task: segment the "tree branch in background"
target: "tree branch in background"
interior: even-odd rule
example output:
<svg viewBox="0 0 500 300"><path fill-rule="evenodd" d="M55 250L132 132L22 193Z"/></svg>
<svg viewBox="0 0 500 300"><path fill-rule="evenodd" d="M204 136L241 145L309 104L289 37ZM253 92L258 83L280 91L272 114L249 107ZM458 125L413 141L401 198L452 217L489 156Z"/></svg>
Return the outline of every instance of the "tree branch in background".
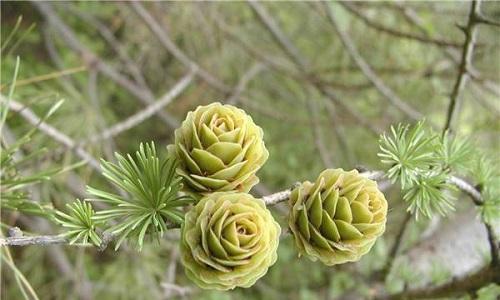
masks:
<svg viewBox="0 0 500 300"><path fill-rule="evenodd" d="M160 99L149 105L145 108L124 120L108 128L98 135L93 136L84 142L94 142L107 139L115 136L136 126L167 106L174 99L182 93L189 85L192 81L196 70L193 70L186 75L180 80L163 96Z"/></svg>
<svg viewBox="0 0 500 300"><path fill-rule="evenodd" d="M481 0L472 0L468 21L466 26L461 28L465 35L465 40L462 51L461 61L458 67L458 75L452 90L444 128L443 133L449 130L453 131L454 124L460 112L462 99L460 94L469 78L469 72L472 68L472 60L474 48L478 33L477 26L479 23L477 18L480 16L480 10Z"/></svg>
<svg viewBox="0 0 500 300"><path fill-rule="evenodd" d="M311 128L313 137L314 143L323 163L323 166L326 168L332 167L333 165L329 152L325 144L324 137L321 127L320 121L320 117L315 99L311 99L308 91L306 95L307 97L305 100L312 124Z"/></svg>
<svg viewBox="0 0 500 300"><path fill-rule="evenodd" d="M385 280L388 275L391 272L394 262L401 247L405 231L410 222L412 218L412 213L406 212L402 223L399 228L393 244L390 250L388 255L387 260L383 268L381 269L379 279Z"/></svg>
<svg viewBox="0 0 500 300"><path fill-rule="evenodd" d="M54 140L72 150L78 156L90 165L95 171L100 171L100 167L99 163L95 158L82 148L78 146L76 142L68 136L60 131L54 127L44 122L32 111L28 108L21 104L11 99L9 102L9 109L18 113L26 120L31 124L38 127L43 133L50 137ZM6 103L7 99L2 95L0 95L1 102Z"/></svg>
<svg viewBox="0 0 500 300"><path fill-rule="evenodd" d="M198 76L213 88L229 96L231 101L235 101L238 97L242 97L242 92L246 85L246 82L258 73L260 67L254 70L250 69L246 75L248 76L243 76L237 86L233 88L227 85L221 80L203 68L197 63L186 55L171 39L168 34L147 10L138 2L134 1L130 3L130 5L134 11L146 24L151 31L158 39L167 51L171 54L186 67L190 69L195 68L196 70L196 75Z"/></svg>
<svg viewBox="0 0 500 300"><path fill-rule="evenodd" d="M362 72L382 95L394 106L401 111L414 120L422 119L423 115L400 98L385 84L361 55L349 36L339 25L336 20L332 10L329 6L329 4L323 3L327 13L328 19L335 29L341 40L349 55L358 66Z"/></svg>
<svg viewBox="0 0 500 300"><path fill-rule="evenodd" d="M254 12L258 19L264 26L282 49L293 61L300 72L302 77L309 83L316 87L318 91L331 101L340 106L356 120L360 124L372 132L378 135L380 131L374 124L363 117L356 111L346 104L329 88L315 78L314 75L309 74L307 60L302 56L300 52L286 36L277 23L261 4L262 3L252 0L247 1L247 2Z"/></svg>
<svg viewBox="0 0 500 300"><path fill-rule="evenodd" d="M463 47L461 59L458 70L459 71L450 97L450 102L448 108L445 125L443 129L443 134L454 129L454 124L458 118L460 112L462 99L461 94L469 77L469 73L472 68L472 60L474 48L478 33L477 25L480 24L480 20L482 16L480 8L481 0L472 0L467 25L462 29L465 35L465 40ZM480 192L473 188L464 181L457 178L450 178L450 182L469 195L476 206L483 205L483 200ZM491 261L491 265L495 267L499 266L500 262L499 253L499 244L496 239L492 226L486 223L485 224L490 245Z"/></svg>
<svg viewBox="0 0 500 300"><path fill-rule="evenodd" d="M234 105L237 103L241 95L245 89L248 83L263 70L264 66L260 63L255 63L257 64L252 65L241 77L233 92L229 97L226 102L229 104Z"/></svg>
<svg viewBox="0 0 500 300"><path fill-rule="evenodd" d="M77 73L88 70L86 66L77 66L79 67L75 67L63 70L53 72L20 80L16 80L15 88L22 86L49 80L61 78L62 76L66 76ZM0 87L0 91L6 86L11 84L8 81L7 83L1 84Z"/></svg>
<svg viewBox="0 0 500 300"><path fill-rule="evenodd" d="M230 93L232 89L201 67L182 52L170 38L168 34L153 17L139 2L134 1L129 3L136 14L145 22L148 27L158 39L161 43L172 55L189 69L193 68L197 70L197 75L213 87L226 93Z"/></svg>
<svg viewBox="0 0 500 300"><path fill-rule="evenodd" d="M148 89L142 88L121 74L114 68L105 62L78 41L75 34L63 21L57 14L50 3L33 1L32 3L52 26L61 34L60 36L67 44L71 49L81 55L83 59L89 66L97 69L103 74L119 85L146 104L150 104L154 102L155 98L152 92ZM157 114L164 123L173 129L177 128L179 123L177 119L163 111L158 111Z"/></svg>
<svg viewBox="0 0 500 300"><path fill-rule="evenodd" d="M329 115L330 124L330 128L332 128L335 133L338 144L340 149L340 153L344 156L343 162L348 166L353 166L355 163L355 154L353 151L349 151L349 147L346 138L343 125L341 126L338 114L337 114L334 106L331 101L326 101L325 104L327 111Z"/></svg>
<svg viewBox="0 0 500 300"><path fill-rule="evenodd" d="M469 274L461 278L455 279L450 282L436 286L430 286L413 290L404 291L396 294L388 295L376 296L375 300L388 300L411 299L422 299L439 298L455 296L459 296L465 293L473 293L485 285L492 282L500 283L500 273L498 269L490 266L487 266L472 274Z"/></svg>
<svg viewBox="0 0 500 300"><path fill-rule="evenodd" d="M418 35L413 33L400 31L392 28L391 27L387 27L372 20L367 16L360 11L355 8L353 4L347 1L340 1L339 3L351 13L362 21L366 26L393 36L417 41L422 43L431 44L438 46L454 47L458 48L463 46L461 43L454 42L425 36Z"/></svg>
<svg viewBox="0 0 500 300"><path fill-rule="evenodd" d="M74 5L69 5L63 2L63 7L87 24L95 28L103 38L110 46L113 50L124 63L129 72L136 82L143 87L147 89L147 85L144 77L140 69L136 63L131 59L127 52L127 51L111 30L97 18L92 15L85 12L74 7Z"/></svg>
<svg viewBox="0 0 500 300"><path fill-rule="evenodd" d="M96 120L97 130L102 131L106 129L108 125L103 114L101 104L100 106L99 89L98 79L99 77L99 71L92 69L88 72L87 89L87 94L91 104ZM113 138L110 138L102 142L103 151L103 155L107 160L112 159L114 153L116 148L115 142Z"/></svg>
<svg viewBox="0 0 500 300"><path fill-rule="evenodd" d="M394 7L400 11L401 11L406 20L411 24L417 27L421 32L427 36L431 36L429 30L425 25L422 20L418 15L411 7L407 6L403 6L397 3L393 3ZM500 97L500 88L495 82L490 80L486 78L477 70L471 67L467 72L476 83L480 84L482 88L495 95ZM453 63L459 64L461 59L461 53L457 53L457 49L447 47L443 48L445 56L447 56Z"/></svg>
<svg viewBox="0 0 500 300"><path fill-rule="evenodd" d="M283 50L292 60L302 72L307 72L308 67L308 63L305 58L301 55L299 51L293 44L285 35L281 29L278 25L268 13L261 4L254 0L248 0L247 2L250 6L261 22L268 30L277 43Z"/></svg>

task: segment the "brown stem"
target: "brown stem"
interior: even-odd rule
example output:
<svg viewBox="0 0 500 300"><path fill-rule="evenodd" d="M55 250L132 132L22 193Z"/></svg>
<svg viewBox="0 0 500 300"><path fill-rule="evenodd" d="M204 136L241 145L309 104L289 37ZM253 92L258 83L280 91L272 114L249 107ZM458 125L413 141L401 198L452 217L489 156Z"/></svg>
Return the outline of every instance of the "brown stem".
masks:
<svg viewBox="0 0 500 300"><path fill-rule="evenodd" d="M396 294L388 295L379 295L373 299L380 300L416 299L427 299L448 297L457 296L467 293L471 293L476 291L488 283L493 282L500 283L500 269L489 266L486 266L476 272L457 279L455 279L447 283L433 287L427 287L405 291Z"/></svg>
<svg viewBox="0 0 500 300"><path fill-rule="evenodd" d="M459 66L459 72L451 93L450 98L445 125L443 129L443 133L449 130L453 130L454 124L453 124L456 120L460 111L461 105L461 99L460 95L465 86L465 85L469 78L469 72L472 68L472 61L473 53L477 36L477 28L478 22L477 18L480 14L480 8L481 0L474 0L471 4L471 9L470 9L468 22L466 26L462 28L465 35L465 41L463 45L461 60Z"/></svg>

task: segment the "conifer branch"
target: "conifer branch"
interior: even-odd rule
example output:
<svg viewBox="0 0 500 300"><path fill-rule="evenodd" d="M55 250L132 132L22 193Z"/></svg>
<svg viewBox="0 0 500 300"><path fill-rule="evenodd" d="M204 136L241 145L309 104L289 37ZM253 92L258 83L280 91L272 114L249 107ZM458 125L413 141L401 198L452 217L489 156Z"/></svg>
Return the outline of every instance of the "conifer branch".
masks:
<svg viewBox="0 0 500 300"><path fill-rule="evenodd" d="M345 8L352 14L356 17L360 19L364 24L378 31L391 35L395 37L407 39L417 41L422 43L431 44L441 47L452 47L456 48L463 47L461 43L454 42L442 39L434 38L423 35L413 34L415 33L401 31L390 27L385 26L371 19L360 11L356 9L354 5L348 1L340 1L339 3Z"/></svg>
<svg viewBox="0 0 500 300"><path fill-rule="evenodd" d="M130 80L116 69L98 56L80 42L75 33L58 15L50 3L33 1L32 3L44 17L48 23L56 29L61 34L59 35L72 50L81 56L84 61L88 66L100 71L104 75L122 87L146 105L154 103L155 97L150 89L142 87ZM156 114L166 125L172 128L177 128L179 123L177 119L160 109Z"/></svg>
<svg viewBox="0 0 500 300"><path fill-rule="evenodd" d="M94 157L85 150L77 145L77 143L71 138L54 127L45 122L33 112L33 111L22 104L13 100L7 101L6 97L0 94L0 102L4 103L8 103L9 109L17 113L31 124L38 127L42 132L57 142L74 151L76 155L88 163L94 170L100 171L99 163Z"/></svg>
<svg viewBox="0 0 500 300"><path fill-rule="evenodd" d="M390 250L388 255L387 260L383 268L381 269L379 278L384 280L391 271L392 268L402 243L405 231L409 224L412 218L412 214L408 212L404 215L404 219L395 238L395 240Z"/></svg>
<svg viewBox="0 0 500 300"><path fill-rule="evenodd" d="M412 290L409 290L390 295L380 295L375 297L376 300L388 300L411 299L421 299L440 298L454 296L458 296L467 293L475 292L486 284L493 282L500 283L500 273L497 267L487 266L476 272L437 286L428 286Z"/></svg>
<svg viewBox="0 0 500 300"><path fill-rule="evenodd" d="M68 244L69 242L67 238L61 235L41 235L39 236L26 236L14 237L0 238L0 246L19 246L40 245Z"/></svg>
<svg viewBox="0 0 500 300"><path fill-rule="evenodd" d="M477 26L479 23L477 18L480 16L480 10L481 0L474 0L471 4L468 21L466 26L461 28L465 35L465 41L463 45L461 60L458 69L458 74L450 96L450 100L447 112L446 120L443 132L454 129L454 123L458 117L461 106L461 99L460 94L469 78L469 72L472 68L472 63L473 53L477 36Z"/></svg>
<svg viewBox="0 0 500 300"><path fill-rule="evenodd" d="M324 6L327 13L328 19L333 26L347 52L353 61L354 61L361 71L374 86L392 105L412 119L417 120L422 118L422 114L403 100L390 88L385 84L361 55L354 43L349 36L339 25L329 4L324 3Z"/></svg>

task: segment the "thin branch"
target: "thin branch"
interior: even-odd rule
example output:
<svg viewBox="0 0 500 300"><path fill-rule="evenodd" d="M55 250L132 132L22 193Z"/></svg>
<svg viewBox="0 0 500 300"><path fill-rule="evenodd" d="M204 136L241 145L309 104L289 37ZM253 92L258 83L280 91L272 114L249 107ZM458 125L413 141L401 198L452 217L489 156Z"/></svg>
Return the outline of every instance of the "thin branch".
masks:
<svg viewBox="0 0 500 300"><path fill-rule="evenodd" d="M467 71L469 74L472 80L478 84L483 88L492 94L496 96L500 96L500 87L496 81L486 78L481 72L476 69L471 65ZM405 16L410 21L414 22L422 32L429 35L430 33L428 29L421 21L418 16L410 9L412 8L407 7L408 10L405 10ZM456 49L448 48L444 48L445 54L449 59L457 64L459 64L461 61L462 52L461 52ZM399 6L399 4L395 4L395 5Z"/></svg>
<svg viewBox="0 0 500 300"><path fill-rule="evenodd" d="M192 70L180 80L163 96L160 99L149 105L145 108L124 120L108 128L98 135L93 136L84 142L94 142L107 139L115 136L136 126L145 120L149 118L168 105L174 99L182 93L189 85L192 81L196 71Z"/></svg>
<svg viewBox="0 0 500 300"><path fill-rule="evenodd" d="M215 11L211 19L215 24L222 32L227 39L233 41L236 45L242 49L252 58L257 60L276 71L280 72L287 75L297 77L298 75L296 71L292 65L289 65L288 61L284 61L279 57L272 56L268 53L263 53L257 49L247 40L242 38L242 34L233 31L234 27L225 23L222 15L217 14Z"/></svg>
<svg viewBox="0 0 500 300"><path fill-rule="evenodd" d="M301 71L306 72L308 67L308 63L298 50L293 44L286 36L278 25L268 13L260 3L254 0L248 0L247 2L250 6L259 19L271 33L272 37L276 40L278 44L299 68Z"/></svg>
<svg viewBox="0 0 500 300"><path fill-rule="evenodd" d="M418 35L413 33L400 31L389 27L387 27L372 20L354 7L351 3L345 1L341 1L340 4L345 8L352 14L361 20L365 25L374 29L388 34L394 36L407 39L413 40L424 43L438 45L436 46L455 47L457 48L462 47L462 43L453 42L436 38Z"/></svg>
<svg viewBox="0 0 500 300"><path fill-rule="evenodd" d="M69 5L63 1L63 7L89 25L94 27L104 39L118 55L121 60L125 63L125 65L137 83L138 82L143 87L147 86L145 79L140 69L137 64L132 60L128 54L126 49L121 43L115 36L113 32L109 29L107 25L102 23L99 19L94 16L74 7L74 5Z"/></svg>
<svg viewBox="0 0 500 300"><path fill-rule="evenodd" d="M280 57L272 57L267 53L263 53L254 47L246 40L242 38L243 34L239 34L233 31L230 25L226 24L222 21L223 17L214 12L212 20L222 32L227 39L233 41L236 45L244 50L252 59L256 59L269 68L278 72L285 76L293 78L297 80L304 80L309 81L308 78L304 78L306 74L299 72L293 67L280 60ZM371 82L356 83L352 84L341 81L335 81L331 79L326 80L319 77L313 77L317 84L327 85L339 90L352 91L359 91L363 89L372 88ZM321 71L317 71L313 73L318 76ZM345 66L338 69L345 70ZM394 74L394 72L389 72L390 74Z"/></svg>
<svg viewBox="0 0 500 300"><path fill-rule="evenodd" d="M389 252L388 258L383 268L381 269L379 278L385 279L392 269L394 262L401 247L404 234L409 223L412 218L412 213L406 212L404 219L402 223L399 228L399 230L396 235L395 240Z"/></svg>
<svg viewBox="0 0 500 300"><path fill-rule="evenodd" d="M293 186L292 188L285 190L267 196L261 197L267 205L274 205L281 202L288 200L289 195L293 189ZM469 192L475 190L474 194L479 193L474 187L465 181L457 177L451 176L450 184L454 185L459 189L466 193L470 196L473 197ZM384 177L384 171L364 171L359 174L371 180L379 180ZM482 202L482 197L479 198Z"/></svg>
<svg viewBox="0 0 500 300"><path fill-rule="evenodd" d="M448 180L449 183L455 186L470 197L476 205L481 205L485 202L483 202L483 198L480 192L474 187L466 181L460 178L455 176L451 176Z"/></svg>
<svg viewBox="0 0 500 300"><path fill-rule="evenodd" d="M85 66L77 66L79 67L75 67L58 71L53 72L46 74L36 76L24 79L16 80L16 84L15 87L18 87L31 84L53 79L61 78L61 77L73 74L84 71L86 71L87 67ZM8 81L7 83L1 84L0 87L0 91L6 86L11 84Z"/></svg>
<svg viewBox="0 0 500 300"><path fill-rule="evenodd" d="M482 16L480 8L481 0L473 0L471 4L467 25L462 29L465 35L465 41L463 45L461 60L459 66L459 72L451 94L445 125L443 129L443 134L448 131L453 130L453 124L458 118L460 111L462 99L460 95L470 75L474 77L472 63L473 52L478 33L477 25L481 23ZM476 206L483 205L484 202L479 191L460 178L452 177L448 181L464 192L469 195ZM495 236L492 226L486 223L484 223L488 236L488 241L490 245L491 261L491 267L497 268L500 264L499 244Z"/></svg>
<svg viewBox="0 0 500 300"><path fill-rule="evenodd" d="M83 61L87 63L89 67L93 67L112 80L136 97L142 102L146 104L150 104L154 102L155 98L152 92L146 88L140 87L134 82L130 80L104 61L82 44L80 42L77 38L75 33L67 26L54 10L49 2L43 2L33 1L32 3L52 26L60 33L60 36L72 50L78 53L82 56ZM179 123L177 119L163 111L156 112L161 120L168 126L172 128L177 128Z"/></svg>
<svg viewBox="0 0 500 300"><path fill-rule="evenodd" d="M100 171L100 164L95 158L82 148L78 146L74 140L54 127L44 122L31 110L22 104L18 102L11 99L9 102L9 109L18 113L26 120L31 124L38 127L40 131L59 143L74 151L76 155L88 163L94 170ZM6 97L0 94L0 101L6 103Z"/></svg>
<svg viewBox="0 0 500 300"><path fill-rule="evenodd" d="M385 98L393 105L412 119L417 120L421 119L423 115L404 101L389 88L374 71L361 55L348 34L343 30L342 30L335 17L332 10L328 4L324 3L324 6L327 13L328 19L335 29L348 53L351 58L358 66L362 72L366 77Z"/></svg>
<svg viewBox="0 0 500 300"><path fill-rule="evenodd" d="M414 10L409 6L404 6L397 3L393 3L394 7L401 11L406 20L411 24L415 26L425 35L430 36L430 32L422 20ZM468 71L471 77L475 83L479 84L486 90L496 96L500 96L500 89L497 84L493 81L486 78L477 70L471 67ZM461 55L454 49L448 47L443 49L444 53L448 59L455 63L460 64Z"/></svg>
<svg viewBox="0 0 500 300"><path fill-rule="evenodd" d="M60 235L43 235L39 236L28 236L14 237L0 238L0 246L19 246L40 245L44 246L46 245L63 244L67 244L69 241L64 236Z"/></svg>
<svg viewBox="0 0 500 300"><path fill-rule="evenodd" d="M349 166L353 165L355 160L354 156L354 152L350 150L347 141L344 130L344 126L342 126L341 122L337 113L334 106L331 101L326 101L325 103L327 111L329 115L329 119L331 124L329 128L332 128L335 133L338 145L339 145L340 151L344 157L343 161L345 165Z"/></svg>
<svg viewBox="0 0 500 300"><path fill-rule="evenodd" d="M290 189L285 190L269 195L262 197L262 199L268 207L269 206L274 205L281 202L288 200L293 189L294 188L290 188Z"/></svg>
<svg viewBox="0 0 500 300"><path fill-rule="evenodd" d="M487 266L474 273L465 276L461 278L455 279L447 283L433 287L432 286L411 290L409 290L390 295L383 295L377 296L373 299L380 300L418 299L442 298L445 297L458 296L467 293L476 291L485 285L492 282L500 283L500 273L498 269L490 266Z"/></svg>
<svg viewBox="0 0 500 300"><path fill-rule="evenodd" d="M0 239L0 246L14 246L39 245L62 244L67 244L69 241L59 234L54 236L43 236L21 237L11 237L3 239ZM267 206L271 206L288 200L292 191L299 183L296 183L294 186L288 189L281 191L262 197L262 199ZM360 173L363 177L373 180L379 180L384 177L384 172L380 171L365 171ZM115 237L112 235L104 235L100 250L105 249L109 243ZM461 182L459 186L456 186L460 189L469 190L474 188L464 181L453 181L456 182ZM492 255L492 260L496 262L495 257ZM398 237L395 242L399 245ZM492 234L492 232L488 231L488 235ZM397 252L399 248L395 248L395 252ZM169 228L175 228L174 226Z"/></svg>
<svg viewBox="0 0 500 300"><path fill-rule="evenodd" d="M476 16L476 21L479 23L496 27L500 27L500 22L497 21L489 18L480 13Z"/></svg>
<svg viewBox="0 0 500 300"><path fill-rule="evenodd" d="M211 74L205 70L192 60L183 52L177 46L170 38L168 34L153 17L139 2L134 1L129 3L136 14L145 22L148 27L154 34L158 38L161 43L172 55L189 69L193 68L197 69L197 73L202 79L215 88L226 93L229 93L233 90Z"/></svg>
<svg viewBox="0 0 500 300"><path fill-rule="evenodd" d="M500 244L497 240L495 235L495 231L493 227L489 224L488 223L484 223L485 228L487 232L488 240L488 241L490 245L490 251L491 261L490 265L495 268L499 269L499 274L500 272L500 260L499 256L500 250Z"/></svg>
<svg viewBox="0 0 500 300"><path fill-rule="evenodd" d="M165 293L165 298L167 299L171 298L171 293L172 294L174 294L172 296L178 296L183 298L192 293L192 289L188 287L181 286L174 284L166 282L161 283L161 285L164 289Z"/></svg>
<svg viewBox="0 0 500 300"><path fill-rule="evenodd" d="M324 137L321 126L320 121L320 117L318 111L317 104L315 99L311 99L309 93L307 93L307 99L305 99L306 103L310 116L312 124L311 128L314 141L317 150L320 156L324 166L327 168L333 166L333 163L328 150L325 144Z"/></svg>
<svg viewBox="0 0 500 300"><path fill-rule="evenodd" d="M249 82L250 81L262 71L264 66L259 63L255 63L257 64L252 65L241 77L233 92L227 100L226 103L234 105L235 104L236 104L246 87Z"/></svg>
<svg viewBox="0 0 500 300"><path fill-rule="evenodd" d="M469 72L472 68L472 60L474 48L478 33L477 27L478 23L477 17L480 15L480 10L481 0L473 0L471 4L467 25L462 29L465 35L465 41L463 45L461 60L459 66L457 78L450 96L450 103L449 103L445 125L443 129L443 133L449 130L453 130L454 124L460 112L462 101L460 96L461 92L464 88L466 83L469 78Z"/></svg>
<svg viewBox="0 0 500 300"><path fill-rule="evenodd" d="M178 260L179 252L178 248L173 248L170 255L169 260L170 262L167 268L165 279L161 284L164 289L164 298L169 299L178 296L184 297L193 291L189 287L185 287L175 284L176 272L176 268Z"/></svg>
<svg viewBox="0 0 500 300"><path fill-rule="evenodd" d="M307 60L302 56L300 52L287 37L272 17L259 2L253 0L249 0L248 3L255 13L258 19L265 27L278 44L291 59L299 70L303 79L314 86L315 86L318 91L331 101L340 106L356 120L360 124L372 132L378 135L380 130L374 126L373 122L369 121L361 116L354 109L347 105L330 89L322 82L309 73Z"/></svg>
<svg viewBox="0 0 500 300"><path fill-rule="evenodd" d="M87 88L87 92L91 105L96 117L96 121L97 129L101 131L107 128L107 122L104 117L102 112L99 98L98 85L99 72L93 69L88 73ZM113 154L116 147L115 142L112 137L103 142L103 154L105 158L109 160L113 158Z"/></svg>
<svg viewBox="0 0 500 300"><path fill-rule="evenodd" d="M166 31L142 5L141 3L135 1L130 3L130 5L135 12L146 24L151 31L158 39L165 48L169 52L186 67L191 68L196 68L196 75L198 76L208 84L215 89L226 94L231 94L229 100L234 101L234 96L244 99L238 86L242 84L244 89L246 83L243 79L247 80L247 78L242 78L242 82L240 81L237 86L233 88L227 85L218 78L203 68L197 63L186 55L172 40ZM256 76L249 69L249 78Z"/></svg>
<svg viewBox="0 0 500 300"><path fill-rule="evenodd" d="M457 177L453 176L448 179L449 183L454 185L460 190L468 195L476 206L480 206L484 204L484 200L479 190L478 190L470 184L464 180ZM495 267L500 267L500 254L499 243L496 238L493 227L489 223L484 223L485 228L487 232L489 245L490 245L491 265Z"/></svg>

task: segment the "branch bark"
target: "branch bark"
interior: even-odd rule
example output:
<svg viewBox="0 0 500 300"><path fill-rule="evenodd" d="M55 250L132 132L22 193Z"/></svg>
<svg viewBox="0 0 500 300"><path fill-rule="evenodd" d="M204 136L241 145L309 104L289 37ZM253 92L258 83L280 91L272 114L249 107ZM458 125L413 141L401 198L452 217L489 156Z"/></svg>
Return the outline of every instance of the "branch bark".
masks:
<svg viewBox="0 0 500 300"><path fill-rule="evenodd" d="M32 3L40 12L44 16L48 23L52 25L60 34L60 36L72 50L81 55L83 60L91 67L95 68L110 79L122 87L142 102L146 104L150 104L154 102L155 98L151 90L139 86L134 82L130 80L100 58L86 47L77 39L76 35L63 21L57 14L50 3L46 2L42 2L32 1ZM168 126L174 129L178 127L179 122L177 119L163 111L158 111L157 114L162 121Z"/></svg>
<svg viewBox="0 0 500 300"><path fill-rule="evenodd" d="M462 99L460 96L462 90L464 89L465 85L469 78L469 72L472 68L472 60L474 48L478 33L477 26L479 24L478 17L481 15L480 10L481 0L473 0L471 4L467 25L462 29L465 35L465 41L463 45L461 60L458 71L458 75L452 90L446 118L445 125L443 129L443 133L449 130L453 130L454 123L458 117L462 103Z"/></svg>
<svg viewBox="0 0 500 300"><path fill-rule="evenodd" d="M0 246L19 246L40 245L68 244L68 240L64 236L58 235L42 235L40 236L28 236L14 237L0 238Z"/></svg>
<svg viewBox="0 0 500 300"><path fill-rule="evenodd" d="M174 99L182 93L189 85L192 81L196 71L194 69L181 79L163 96L158 100L149 105L145 108L124 120L108 128L98 135L93 136L84 142L94 142L107 139L115 136L136 126L152 116L169 104Z"/></svg>
<svg viewBox="0 0 500 300"><path fill-rule="evenodd" d="M213 87L226 93L230 93L232 89L217 78L205 70L192 60L183 52L177 46L170 38L168 34L145 8L138 2L134 1L129 3L134 11L146 24L151 31L158 39L161 43L172 55L189 69L193 68L197 69L197 75Z"/></svg>
<svg viewBox="0 0 500 300"><path fill-rule="evenodd" d="M357 64L359 68L366 77L375 87L391 104L414 120L422 119L423 115L404 101L391 89L385 84L361 55L348 34L343 30L337 22L332 10L329 6L329 4L324 3L324 6L327 13L328 19L335 29L348 53L352 60Z"/></svg>
<svg viewBox="0 0 500 300"><path fill-rule="evenodd" d="M349 114L360 124L372 132L378 135L381 131L372 122L362 117L359 113L349 106L344 103L335 93L322 82L316 78L314 74L310 74L307 60L302 55L298 49L292 43L281 29L278 24L259 2L252 0L246 0L259 20L269 32L279 46L290 58L299 71L301 77L314 87L324 96L341 107Z"/></svg>
<svg viewBox="0 0 500 300"><path fill-rule="evenodd" d="M442 47L454 47L458 48L463 45L460 43L445 40L416 34L410 32L406 32L398 30L385 26L374 21L360 11L356 9L352 3L345 1L341 1L340 4L345 8L352 14L361 20L366 25L378 31L386 33L393 36L417 41L422 43L431 44Z"/></svg>
<svg viewBox="0 0 500 300"><path fill-rule="evenodd" d="M38 127L41 131L59 143L65 146L75 152L75 154L88 163L91 167L97 171L100 171L100 164L95 158L82 148L78 146L76 142L68 136L60 131L54 127L42 121L35 113L25 106L11 99L9 102L9 109L18 113L26 120L31 124ZM6 97L0 94L0 99L3 103L7 102Z"/></svg>
<svg viewBox="0 0 500 300"><path fill-rule="evenodd" d="M375 297L376 300L388 300L411 299L426 299L456 296L469 292L475 292L486 284L491 282L500 283L500 270L491 266L487 266L474 273L465 276L461 278L455 279L450 282L434 287L427 287L413 290L405 291L396 294L388 295L383 295Z"/></svg>
<svg viewBox="0 0 500 300"><path fill-rule="evenodd" d="M388 255L387 260L383 268L381 269L379 278L384 280L390 272L392 268L402 243L405 231L412 218L412 213L407 212L396 236L394 243L391 248Z"/></svg>

